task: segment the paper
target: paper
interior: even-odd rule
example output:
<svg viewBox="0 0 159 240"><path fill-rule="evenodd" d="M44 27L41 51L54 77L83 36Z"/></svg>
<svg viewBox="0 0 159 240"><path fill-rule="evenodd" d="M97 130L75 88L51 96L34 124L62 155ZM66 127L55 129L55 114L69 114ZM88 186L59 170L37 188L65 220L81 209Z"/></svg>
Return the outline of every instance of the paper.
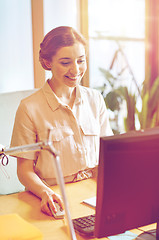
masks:
<svg viewBox="0 0 159 240"><path fill-rule="evenodd" d="M113 236L107 237L108 239L113 240L132 240L137 239L135 238L139 235L133 233L129 231L126 231L125 233Z"/></svg>
<svg viewBox="0 0 159 240"><path fill-rule="evenodd" d="M83 200L83 203L85 203L95 208L96 206L96 196L95 196L93 197L92 197L88 199Z"/></svg>

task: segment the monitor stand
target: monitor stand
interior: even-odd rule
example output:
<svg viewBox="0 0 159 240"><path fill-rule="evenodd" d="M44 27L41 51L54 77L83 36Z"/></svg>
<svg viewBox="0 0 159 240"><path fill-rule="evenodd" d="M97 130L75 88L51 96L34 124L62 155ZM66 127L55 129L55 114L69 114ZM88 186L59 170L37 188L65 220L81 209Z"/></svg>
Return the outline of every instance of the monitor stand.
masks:
<svg viewBox="0 0 159 240"><path fill-rule="evenodd" d="M146 240L156 240L154 239L159 240L159 221L157 224L157 228L152 230L146 231L140 234L136 239L137 240L143 240L141 239Z"/></svg>

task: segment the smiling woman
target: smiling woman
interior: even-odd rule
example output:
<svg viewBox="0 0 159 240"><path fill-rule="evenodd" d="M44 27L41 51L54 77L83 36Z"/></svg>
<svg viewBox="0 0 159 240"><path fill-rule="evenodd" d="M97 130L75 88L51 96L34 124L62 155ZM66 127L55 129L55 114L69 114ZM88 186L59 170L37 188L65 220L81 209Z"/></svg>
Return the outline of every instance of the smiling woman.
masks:
<svg viewBox="0 0 159 240"><path fill-rule="evenodd" d="M72 182L94 176L98 164L99 146L99 140L100 136L111 135L112 131L109 124L109 120L106 107L102 96L98 91L81 86L80 82L86 70L86 66L85 39L71 27L59 27L54 29L46 35L40 46L40 50L39 54L41 64L44 69L49 69L52 73L51 79L48 79L42 88L27 98L22 101L17 111L12 137L11 146L31 144L40 141L46 141L48 133L48 129L52 128L52 139L54 147L59 154L60 160L65 182ZM47 151L42 151L38 154L32 153L21 153L17 155L18 160L17 162L18 176L22 184L41 199L41 210L50 215L52 214L48 205L56 212L54 201L57 201L62 207L62 202L61 197L52 191L48 186L56 184L56 174L54 171L54 165L53 156Z"/></svg>
<svg viewBox="0 0 159 240"><path fill-rule="evenodd" d="M79 84L86 70L86 63L85 50L84 46L80 43L76 43L72 46L66 47L61 48L57 53L54 57L53 55L52 61L50 62L51 70L53 74L52 81L50 81L51 86L53 87L53 91L58 95L59 93L56 92L56 85L58 88L61 86L62 93L63 91L62 89L67 86L71 87L75 87L78 83ZM69 88L69 90L75 90L70 88Z"/></svg>
<svg viewBox="0 0 159 240"><path fill-rule="evenodd" d="M85 49L86 43L85 39L71 27L59 27L54 29L47 34L40 46L41 48L39 53L39 57L42 67L47 70L51 70L52 74L52 78L48 82L50 86L56 95L65 103L72 107L75 99L75 93L76 89L72 88L79 84L87 68L86 63L86 53Z"/></svg>

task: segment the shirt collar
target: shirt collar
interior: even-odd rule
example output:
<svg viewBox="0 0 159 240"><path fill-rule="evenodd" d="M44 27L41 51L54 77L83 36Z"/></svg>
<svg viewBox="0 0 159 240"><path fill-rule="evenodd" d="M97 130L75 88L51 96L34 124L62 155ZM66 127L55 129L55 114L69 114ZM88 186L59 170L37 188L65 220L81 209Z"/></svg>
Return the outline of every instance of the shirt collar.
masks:
<svg viewBox="0 0 159 240"><path fill-rule="evenodd" d="M78 104L82 102L81 88L81 86L79 85L77 86L76 87L76 94L75 103L73 104Z"/></svg>
<svg viewBox="0 0 159 240"><path fill-rule="evenodd" d="M64 105L61 102L52 90L51 87L50 88L48 81L50 80L47 80L42 88L42 90L44 94L49 105L53 111L54 111L59 108L60 105ZM78 85L77 87L76 85L76 96L74 105L75 104L80 104L82 101L81 88L82 87Z"/></svg>
<svg viewBox="0 0 159 240"><path fill-rule="evenodd" d="M60 103L58 100L58 99L54 93L49 85L48 81L50 80L47 80L42 88L42 90L44 94L49 105L54 112L58 107L59 107Z"/></svg>

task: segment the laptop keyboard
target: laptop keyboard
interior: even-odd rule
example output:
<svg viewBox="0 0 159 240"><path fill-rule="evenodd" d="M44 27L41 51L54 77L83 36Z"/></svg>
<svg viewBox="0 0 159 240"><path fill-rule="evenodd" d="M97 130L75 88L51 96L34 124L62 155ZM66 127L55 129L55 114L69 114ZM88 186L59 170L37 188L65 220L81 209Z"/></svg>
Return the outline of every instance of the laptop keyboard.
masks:
<svg viewBox="0 0 159 240"><path fill-rule="evenodd" d="M92 236L94 235L95 219L95 214L91 215L90 215L78 218L72 220L75 231L77 231L79 234L87 236Z"/></svg>

